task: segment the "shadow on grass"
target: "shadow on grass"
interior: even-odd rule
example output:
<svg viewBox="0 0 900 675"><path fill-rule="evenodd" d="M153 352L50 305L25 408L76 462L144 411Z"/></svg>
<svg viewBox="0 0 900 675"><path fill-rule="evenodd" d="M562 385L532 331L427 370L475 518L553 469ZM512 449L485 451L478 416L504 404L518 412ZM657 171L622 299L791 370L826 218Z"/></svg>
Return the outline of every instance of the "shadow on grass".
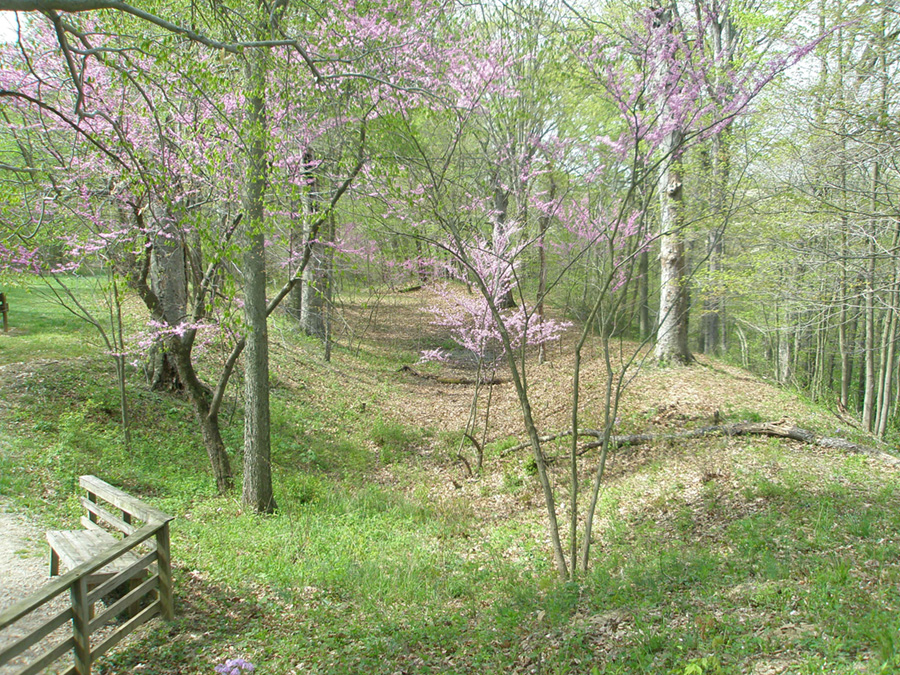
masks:
<svg viewBox="0 0 900 675"><path fill-rule="evenodd" d="M276 619L279 615L250 595L239 595L234 591L208 581L195 571L179 570L176 579L176 619L169 623L155 620L129 637L112 653L102 657L95 670L100 675L123 675L142 672L148 675L183 675L187 673L213 673L216 664L244 654L244 632L249 625L257 626Z"/></svg>

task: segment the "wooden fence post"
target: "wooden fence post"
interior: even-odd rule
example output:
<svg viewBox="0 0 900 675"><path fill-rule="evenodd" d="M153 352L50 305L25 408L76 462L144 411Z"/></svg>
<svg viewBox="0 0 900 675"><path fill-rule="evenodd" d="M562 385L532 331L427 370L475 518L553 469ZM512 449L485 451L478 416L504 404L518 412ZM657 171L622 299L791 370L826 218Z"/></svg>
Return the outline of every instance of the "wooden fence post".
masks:
<svg viewBox="0 0 900 675"><path fill-rule="evenodd" d="M88 492L88 500L94 504L98 503L98 499L97 495L89 491ZM97 523L98 521L96 514L90 511L89 510L88 515L89 520L94 523Z"/></svg>
<svg viewBox="0 0 900 675"><path fill-rule="evenodd" d="M170 621L174 619L174 605L173 582L170 551L169 525L166 521L160 527L156 534L157 550L157 557L159 584L159 593L161 608L161 616L163 620Z"/></svg>
<svg viewBox="0 0 900 675"><path fill-rule="evenodd" d="M2 322L3 332L8 332L8 315L9 307L4 293L0 293L0 315L2 315Z"/></svg>
<svg viewBox="0 0 900 675"><path fill-rule="evenodd" d="M74 667L77 675L90 675L91 669L90 626L90 605L87 599L87 579L83 575L72 584L70 591L73 614L73 635L75 644L74 649Z"/></svg>

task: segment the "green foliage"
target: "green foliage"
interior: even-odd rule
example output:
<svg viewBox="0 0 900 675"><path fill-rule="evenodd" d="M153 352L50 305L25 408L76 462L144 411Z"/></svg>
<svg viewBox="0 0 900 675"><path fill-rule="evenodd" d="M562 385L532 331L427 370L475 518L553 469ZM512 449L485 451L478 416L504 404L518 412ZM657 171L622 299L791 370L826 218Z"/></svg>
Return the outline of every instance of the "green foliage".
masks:
<svg viewBox="0 0 900 675"><path fill-rule="evenodd" d="M682 668L678 667L671 672L675 675L724 675L724 671L717 657L713 656L706 656L698 658L692 659Z"/></svg>
<svg viewBox="0 0 900 675"><path fill-rule="evenodd" d="M503 476L503 487L505 491L511 494L517 494L523 491L525 483L524 479L518 474L510 470L505 470Z"/></svg>

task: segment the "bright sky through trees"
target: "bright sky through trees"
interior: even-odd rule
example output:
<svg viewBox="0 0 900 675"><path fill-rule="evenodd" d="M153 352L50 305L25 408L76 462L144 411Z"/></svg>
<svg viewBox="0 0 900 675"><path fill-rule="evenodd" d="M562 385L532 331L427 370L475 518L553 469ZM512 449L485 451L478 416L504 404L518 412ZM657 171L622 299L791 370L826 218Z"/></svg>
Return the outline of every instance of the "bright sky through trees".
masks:
<svg viewBox="0 0 900 675"><path fill-rule="evenodd" d="M16 38L17 26L15 12L3 11L0 14L0 42L13 42Z"/></svg>

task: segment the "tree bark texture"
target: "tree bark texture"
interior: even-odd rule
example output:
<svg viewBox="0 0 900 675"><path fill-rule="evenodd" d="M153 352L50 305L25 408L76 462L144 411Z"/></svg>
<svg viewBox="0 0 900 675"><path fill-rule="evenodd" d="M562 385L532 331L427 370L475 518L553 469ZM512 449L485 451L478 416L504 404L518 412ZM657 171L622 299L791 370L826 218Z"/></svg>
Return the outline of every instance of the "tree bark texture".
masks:
<svg viewBox="0 0 900 675"><path fill-rule="evenodd" d="M200 426L205 449L211 464L218 492L223 495L233 488L233 476L230 462L220 430L217 412L213 411L210 404L211 397L208 389L198 378L192 363L190 343L176 334L169 338L167 347L168 351L174 358L180 378L185 386L185 390L193 406L196 418Z"/></svg>
<svg viewBox="0 0 900 675"><path fill-rule="evenodd" d="M187 263L184 243L181 238L181 231L169 210L159 205L154 211L155 231L151 238L150 281L151 288L159 300L166 324L174 327L185 321L187 312ZM148 379L151 389L159 391L181 391L183 387L174 358L161 344L154 344L149 353L150 365Z"/></svg>
<svg viewBox="0 0 900 675"><path fill-rule="evenodd" d="M300 287L300 324L304 334L321 339L326 339L326 318L325 314L326 298L330 281L330 272L326 248L322 242L322 236L315 241L311 241L309 261L303 271ZM303 234L303 242L309 242L312 236L311 227L319 215L321 199L319 179L315 175L315 158L312 151L307 151L304 156L307 180L306 192L302 195L304 223Z"/></svg>
<svg viewBox="0 0 900 675"><path fill-rule="evenodd" d="M683 189L681 163L677 155L682 139L681 132L672 131L665 146L668 157L662 171L660 183L660 227L662 234L660 238L660 306L655 355L658 362L664 364L676 363L689 364L692 359L688 344L688 310L686 280L686 260L682 226Z"/></svg>
<svg viewBox="0 0 900 675"><path fill-rule="evenodd" d="M244 464L242 498L245 506L258 513L271 513L275 508L271 479L269 387L267 323L264 194L267 177L267 157L265 140L266 122L264 95L266 80L266 52L258 47L248 54L247 75L249 153L247 164L247 179L244 209L246 226L243 262L244 286L244 311L247 337L244 354L245 374Z"/></svg>

